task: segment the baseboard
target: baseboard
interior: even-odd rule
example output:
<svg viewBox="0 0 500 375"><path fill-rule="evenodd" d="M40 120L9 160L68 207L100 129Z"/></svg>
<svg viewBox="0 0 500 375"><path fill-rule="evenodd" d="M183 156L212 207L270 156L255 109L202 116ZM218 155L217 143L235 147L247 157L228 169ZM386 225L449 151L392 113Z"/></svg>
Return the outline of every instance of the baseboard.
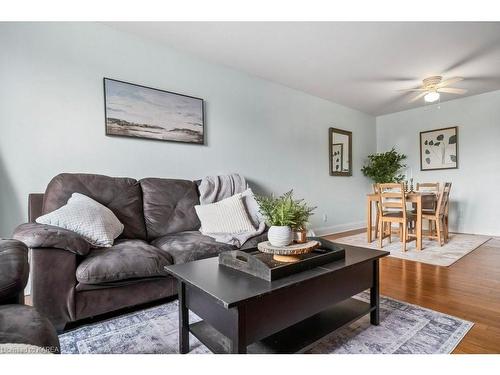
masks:
<svg viewBox="0 0 500 375"><path fill-rule="evenodd" d="M366 227L366 222L364 221L359 221L361 222L356 222L336 225L327 227L322 227L312 228L313 231L316 236L321 236L339 233L348 231L352 230L361 229Z"/></svg>

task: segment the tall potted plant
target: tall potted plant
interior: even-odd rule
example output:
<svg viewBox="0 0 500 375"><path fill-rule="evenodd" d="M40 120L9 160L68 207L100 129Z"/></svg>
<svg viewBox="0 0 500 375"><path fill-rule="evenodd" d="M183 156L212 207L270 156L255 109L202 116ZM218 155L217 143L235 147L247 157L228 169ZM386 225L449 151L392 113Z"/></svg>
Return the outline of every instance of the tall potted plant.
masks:
<svg viewBox="0 0 500 375"><path fill-rule="evenodd" d="M402 162L408 157L405 155L397 152L394 147L389 151L387 152L368 155L368 161L361 170L364 175L372 179L376 183L386 183L399 182L403 181L404 175L399 172L407 166Z"/></svg>
<svg viewBox="0 0 500 375"><path fill-rule="evenodd" d="M315 207L310 207L302 200L295 200L293 197L293 189L278 197L272 196L255 196L260 207L260 211L266 219L266 223L270 226L268 233L269 242L274 246L288 246L293 240L293 230L305 231L307 222Z"/></svg>

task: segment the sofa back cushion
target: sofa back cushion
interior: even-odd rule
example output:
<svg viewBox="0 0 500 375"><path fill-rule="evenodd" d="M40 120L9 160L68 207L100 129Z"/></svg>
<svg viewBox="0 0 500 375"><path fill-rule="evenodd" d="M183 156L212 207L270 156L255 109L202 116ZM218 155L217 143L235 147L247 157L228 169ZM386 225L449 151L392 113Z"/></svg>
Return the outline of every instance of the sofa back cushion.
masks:
<svg viewBox="0 0 500 375"><path fill-rule="evenodd" d="M149 240L153 240L164 235L183 231L198 230L200 227L200 223L195 211L194 206L199 204L198 190L194 182L186 180L154 178L146 178L139 181L143 192L143 199L144 215L148 238Z"/></svg>
<svg viewBox="0 0 500 375"><path fill-rule="evenodd" d="M140 184L134 179L91 174L77 174L63 173L54 177L48 185L44 195L43 208L43 214L49 213L65 205L74 192L86 195L110 209L124 226L124 231L120 237L134 239L146 239L146 231L143 212L142 201L142 194Z"/></svg>

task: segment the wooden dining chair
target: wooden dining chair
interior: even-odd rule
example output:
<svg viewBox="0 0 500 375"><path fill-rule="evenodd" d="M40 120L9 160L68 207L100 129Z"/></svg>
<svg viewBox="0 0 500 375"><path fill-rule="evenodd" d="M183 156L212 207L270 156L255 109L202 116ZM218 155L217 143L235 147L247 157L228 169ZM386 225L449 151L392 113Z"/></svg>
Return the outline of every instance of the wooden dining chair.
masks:
<svg viewBox="0 0 500 375"><path fill-rule="evenodd" d="M437 239L441 247L448 239L448 230L447 221L446 217L448 208L449 196L452 184L448 182L444 184L442 191L440 191L435 211L431 212L427 211L422 211L422 218L434 223L436 229L436 233L430 232L426 237L433 239ZM416 220L416 214L412 213L411 216Z"/></svg>
<svg viewBox="0 0 500 375"><path fill-rule="evenodd" d="M413 218L406 208L406 195L403 183L385 183L383 184L378 184L378 191L379 197L377 206L378 210L379 221L378 230L379 248L382 248L383 239L388 237L390 243L392 239L392 223L396 223L399 224L400 236L403 251L406 251L406 245L408 241L408 224Z"/></svg>
<svg viewBox="0 0 500 375"><path fill-rule="evenodd" d="M378 235L379 220L379 216L378 203L377 204L377 208L376 212L375 225L374 238L377 239ZM378 195L379 192L377 183L373 183L375 184L372 184L373 193L377 195ZM371 218L370 219L371 221Z"/></svg>
<svg viewBox="0 0 500 375"><path fill-rule="evenodd" d="M436 194L436 200L426 200L422 202L422 212L427 212L431 213L435 212L438 198L440 190L440 182L434 182L430 183L416 183L416 192L431 192ZM428 228L429 232L433 233L435 228L433 228L433 221L428 221ZM413 204L413 210L416 214L416 204Z"/></svg>

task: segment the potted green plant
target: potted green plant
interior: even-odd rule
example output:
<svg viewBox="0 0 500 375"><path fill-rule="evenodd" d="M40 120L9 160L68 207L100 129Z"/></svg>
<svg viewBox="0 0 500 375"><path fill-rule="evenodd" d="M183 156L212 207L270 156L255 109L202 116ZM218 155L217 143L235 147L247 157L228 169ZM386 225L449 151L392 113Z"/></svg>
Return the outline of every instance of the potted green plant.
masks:
<svg viewBox="0 0 500 375"><path fill-rule="evenodd" d="M272 196L255 196L260 208L260 211L266 219L266 223L270 226L268 233L269 242L274 246L288 246L293 240L293 229L299 229L305 232L306 224L308 219L315 208L309 206L301 200L297 200L293 199L293 189L278 197Z"/></svg>
<svg viewBox="0 0 500 375"><path fill-rule="evenodd" d="M376 183L385 183L400 182L405 178L399 171L407 166L402 162L408 157L405 155L397 152L394 147L389 151L387 152L368 155L368 161L361 170L364 175L372 179Z"/></svg>

